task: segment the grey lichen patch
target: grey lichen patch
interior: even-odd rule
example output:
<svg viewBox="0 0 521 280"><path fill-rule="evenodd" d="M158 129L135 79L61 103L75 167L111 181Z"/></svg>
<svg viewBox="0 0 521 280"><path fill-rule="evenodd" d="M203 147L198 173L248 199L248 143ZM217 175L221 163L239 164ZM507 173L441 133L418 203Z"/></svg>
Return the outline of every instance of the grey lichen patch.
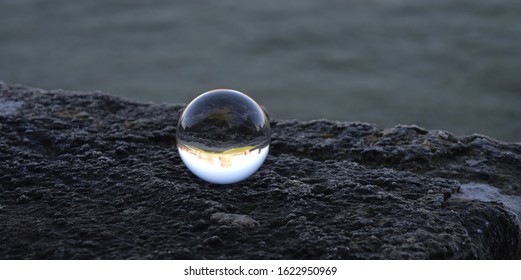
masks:
<svg viewBox="0 0 521 280"><path fill-rule="evenodd" d="M234 214L219 212L213 214L210 219L217 223L234 227L241 229L252 229L258 226L260 222L258 222L249 216L240 214Z"/></svg>
<svg viewBox="0 0 521 280"><path fill-rule="evenodd" d="M24 104L24 102L22 101L12 101L8 100L0 99L0 115L9 115L14 113L18 111Z"/></svg>
<svg viewBox="0 0 521 280"><path fill-rule="evenodd" d="M487 184L477 183L469 183L461 185L460 192L454 195L455 198L460 198L472 200L477 200L487 202L497 202L501 203L515 215L517 223L521 228L521 196L514 195L510 195L502 194L499 189Z"/></svg>

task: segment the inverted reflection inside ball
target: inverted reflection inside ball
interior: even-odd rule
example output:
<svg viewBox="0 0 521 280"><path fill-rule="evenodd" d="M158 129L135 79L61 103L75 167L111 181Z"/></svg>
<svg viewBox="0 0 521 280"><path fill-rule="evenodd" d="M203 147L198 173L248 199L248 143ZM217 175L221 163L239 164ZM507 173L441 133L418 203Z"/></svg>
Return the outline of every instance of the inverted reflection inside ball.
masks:
<svg viewBox="0 0 521 280"><path fill-rule="evenodd" d="M185 165L197 176L209 182L221 184L228 184L237 182L247 178L257 171L267 157L271 137L269 122L262 108L252 99L241 92L225 89L208 91L195 99L184 110L179 121L176 134L178 150Z"/></svg>

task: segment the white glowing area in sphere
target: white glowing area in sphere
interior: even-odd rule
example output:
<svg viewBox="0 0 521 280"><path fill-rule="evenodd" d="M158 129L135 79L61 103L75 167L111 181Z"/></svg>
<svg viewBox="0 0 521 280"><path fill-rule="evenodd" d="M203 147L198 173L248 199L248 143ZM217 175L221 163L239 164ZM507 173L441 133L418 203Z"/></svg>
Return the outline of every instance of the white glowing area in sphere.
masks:
<svg viewBox="0 0 521 280"><path fill-rule="evenodd" d="M249 177L258 170L265 160L268 154L269 146L262 148L234 155L214 155L200 151L196 152L193 150L191 151L182 146L178 146L179 153L185 165L197 176L206 181L218 184L232 184L243 180Z"/></svg>

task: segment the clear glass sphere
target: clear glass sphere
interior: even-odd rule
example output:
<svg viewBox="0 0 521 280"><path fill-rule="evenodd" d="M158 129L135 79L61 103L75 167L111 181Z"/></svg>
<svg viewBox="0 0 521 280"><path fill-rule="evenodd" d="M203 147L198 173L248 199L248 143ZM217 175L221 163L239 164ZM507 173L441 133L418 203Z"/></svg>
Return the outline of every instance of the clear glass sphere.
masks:
<svg viewBox="0 0 521 280"><path fill-rule="evenodd" d="M202 179L212 183L221 184L231 184L248 178L258 170L267 157L271 136L270 126L266 115L261 107L250 97L238 91L227 89L216 89L202 94L193 100L185 109L181 115L178 123L176 135L178 151L185 165L196 175Z"/></svg>

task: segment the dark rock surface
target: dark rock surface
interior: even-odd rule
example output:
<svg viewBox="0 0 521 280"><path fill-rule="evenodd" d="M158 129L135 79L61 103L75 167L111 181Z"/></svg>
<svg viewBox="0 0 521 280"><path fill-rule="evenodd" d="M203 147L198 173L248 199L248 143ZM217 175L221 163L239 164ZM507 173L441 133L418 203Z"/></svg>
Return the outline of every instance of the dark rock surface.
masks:
<svg viewBox="0 0 521 280"><path fill-rule="evenodd" d="M389 129L381 129L366 123L347 123L322 120L308 122L288 121L272 121L272 145L268 159L258 172L246 181L231 185L213 185L197 179L182 164L175 147L175 129L182 105L147 104L133 102L98 93L85 94L59 90L48 91L0 83L0 259L11 259L328 259L521 259L521 236L514 212L501 202L475 200L458 193L462 184L473 183L492 186L515 201L521 194L521 145L501 142L479 135L457 137L445 131L429 131L416 126L399 126Z"/></svg>

